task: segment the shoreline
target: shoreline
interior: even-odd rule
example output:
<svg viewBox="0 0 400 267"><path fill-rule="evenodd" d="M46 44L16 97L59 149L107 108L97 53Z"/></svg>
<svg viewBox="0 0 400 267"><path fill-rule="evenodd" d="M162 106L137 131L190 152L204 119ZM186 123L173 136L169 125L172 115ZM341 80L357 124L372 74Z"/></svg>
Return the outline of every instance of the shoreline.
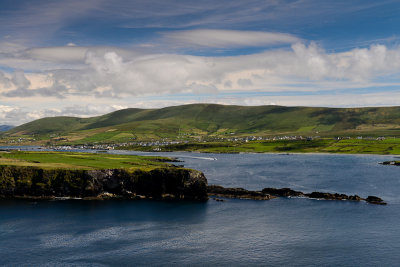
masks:
<svg viewBox="0 0 400 267"><path fill-rule="evenodd" d="M260 154L281 155L289 155L287 156L294 155L346 155L350 156L354 155L365 156L389 156L400 157L400 154L389 154L367 153L341 153L319 152L293 152L289 153L275 152L239 152L235 153L227 152L210 152L188 151L150 151L130 150L121 150L119 149L114 151L128 151L144 153L186 153L207 154L224 154L228 155L253 154L255 155Z"/></svg>
<svg viewBox="0 0 400 267"><path fill-rule="evenodd" d="M283 155L336 155L365 155L386 156L390 156L399 157L400 153L398 154L376 153L354 153L332 152L318 152L314 151L310 152L283 152L279 151L275 152L255 152L251 151L229 152L225 152L193 151L182 150L162 151L149 151L126 149L113 149L109 150L105 150L110 154L114 154L108 152L113 151L119 151L130 152L128 151L143 153L145 154L150 153L158 154L161 153L185 153L208 154L226 154L230 155L241 154L260 154ZM39 151L52 151L73 152L77 152L81 150L87 151L89 153L94 153L98 152L98 149L85 149L73 148L69 150L57 150L48 148L44 146L0 146L0 151L14 150L33 151L28 149L39 149Z"/></svg>
<svg viewBox="0 0 400 267"><path fill-rule="evenodd" d="M300 191L296 191L289 188L265 188L259 191L249 190L242 188L227 188L217 185L206 185L208 198L195 199L191 198L187 199L183 198L177 198L171 194L164 194L160 197L154 197L150 196L133 194L127 195L120 195L104 192L96 196L87 196L83 197L69 196L61 196L49 195L45 196L23 195L14 195L12 196L0 195L0 201L6 200L26 200L49 201L95 201L118 200L125 200L134 201L143 200L166 201L185 201L206 202L211 199L218 202L223 202L227 199L254 200L259 201L271 200L278 198L296 198L317 200L340 201L346 201L359 202L363 201L369 204L378 205L388 205L385 201L379 197L375 196L369 196L365 198L355 195L349 195L336 193L322 192L315 191L311 193L305 193Z"/></svg>

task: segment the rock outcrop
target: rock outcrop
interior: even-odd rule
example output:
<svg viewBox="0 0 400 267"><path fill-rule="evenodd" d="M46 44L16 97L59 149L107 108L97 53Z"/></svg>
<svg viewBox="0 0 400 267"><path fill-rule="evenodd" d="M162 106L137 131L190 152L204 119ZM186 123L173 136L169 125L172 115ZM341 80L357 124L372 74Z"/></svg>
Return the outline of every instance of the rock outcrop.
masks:
<svg viewBox="0 0 400 267"><path fill-rule="evenodd" d="M4 197L73 197L93 199L112 198L141 198L164 199L179 199L202 200L208 199L207 190L207 180L202 172L189 169L168 167L155 169L149 171L137 170L133 172L129 172L123 169L88 170L44 169L33 167L7 166L0 166L0 195Z"/></svg>
<svg viewBox="0 0 400 267"><path fill-rule="evenodd" d="M269 194L277 196L285 197L298 196L302 196L304 195L303 192L297 191L295 191L289 188L279 188L281 189L275 188L265 188L261 190L263 191L262 192L266 194Z"/></svg>
<svg viewBox="0 0 400 267"><path fill-rule="evenodd" d="M313 193L305 194L303 195L306 197L318 199L337 200L347 200L358 201L365 200L360 197L361 196L355 195L350 195L334 193L316 192L311 192Z"/></svg>
<svg viewBox="0 0 400 267"><path fill-rule="evenodd" d="M364 200L367 201L369 203L374 204L381 205L385 205L388 204L384 202L381 198L374 196L369 196Z"/></svg>
<svg viewBox="0 0 400 267"><path fill-rule="evenodd" d="M385 205L387 204L381 198L374 196L369 196L366 198L362 198L357 195L350 195L335 193L320 192L304 193L300 191L296 191L289 188L265 188L260 191L252 191L241 188L225 188L221 186L211 185L207 187L209 196L221 197L230 198L251 199L262 200L267 200L278 197L298 197L318 199L333 200L361 201L365 201L371 204Z"/></svg>
<svg viewBox="0 0 400 267"><path fill-rule="evenodd" d="M225 188L221 186L215 185L211 185L207 187L208 194L212 196L221 197L231 198L248 199L263 200L267 200L271 199L275 197L260 191L252 191L241 188Z"/></svg>
<svg viewBox="0 0 400 267"><path fill-rule="evenodd" d="M365 199L357 195L350 195L335 193L320 192L304 193L300 191L296 191L289 188L283 188L279 189L275 188L265 188L261 191L264 193L282 197L303 197L316 199L335 200L361 201L363 200L369 203L374 204L385 205L387 204L381 198L373 196L369 196Z"/></svg>
<svg viewBox="0 0 400 267"><path fill-rule="evenodd" d="M379 164L386 165L391 165L400 166L400 161L384 161L386 162L382 162Z"/></svg>

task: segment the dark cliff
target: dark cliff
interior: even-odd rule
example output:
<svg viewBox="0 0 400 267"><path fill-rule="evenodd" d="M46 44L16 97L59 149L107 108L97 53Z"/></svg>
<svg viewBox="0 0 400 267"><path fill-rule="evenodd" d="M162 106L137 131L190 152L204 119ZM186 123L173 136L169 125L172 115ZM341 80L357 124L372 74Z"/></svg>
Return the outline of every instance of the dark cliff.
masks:
<svg viewBox="0 0 400 267"><path fill-rule="evenodd" d="M90 170L44 169L33 167L7 166L0 166L0 196L7 197L68 197L91 198L107 198L111 197L132 198L175 199L207 200L207 180L202 172L188 169L171 167L154 169L150 171L137 170L132 173L122 169Z"/></svg>

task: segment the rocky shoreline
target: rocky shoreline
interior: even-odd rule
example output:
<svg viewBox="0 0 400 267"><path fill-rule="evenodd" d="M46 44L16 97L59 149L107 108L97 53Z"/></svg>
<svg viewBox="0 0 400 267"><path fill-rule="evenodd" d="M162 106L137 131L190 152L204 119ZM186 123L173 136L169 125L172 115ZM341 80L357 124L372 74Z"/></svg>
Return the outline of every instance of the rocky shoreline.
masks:
<svg viewBox="0 0 400 267"><path fill-rule="evenodd" d="M206 201L210 196L219 201L224 201L220 198L231 198L261 200L268 200L280 197L298 197L331 200L365 201L371 204L387 205L381 198L374 196L363 198L357 195L349 195L334 193L319 192L305 193L287 188L265 188L260 191L254 191L241 188L227 188L217 185L208 185L207 179L201 171L176 167L159 168L147 171L141 170L130 172L123 169L83 170L53 169L44 169L36 167L12 166L0 166L0 198L60 199L104 200L109 199L149 199L172 200L187 200Z"/></svg>
<svg viewBox="0 0 400 267"><path fill-rule="evenodd" d="M142 170L138 170L131 172L121 169L87 170L45 169L34 167L10 166L0 166L0 198L24 198L47 199L67 198L70 199L141 199L180 199L204 201L208 199L207 188L207 180L202 172L190 169L171 167L159 168L147 171Z"/></svg>
<svg viewBox="0 0 400 267"><path fill-rule="evenodd" d="M260 191L252 191L241 188L225 188L221 186L215 185L208 185L207 188L208 195L212 197L236 198L241 199L268 200L278 197L299 197L315 199L334 200L357 201L365 201L371 204L382 205L388 204L380 198L375 196L368 196L367 198L363 198L357 195L349 195L336 193L316 192L308 193L304 193L300 191L296 191L289 188L265 188ZM221 199L215 198L216 201Z"/></svg>
<svg viewBox="0 0 400 267"><path fill-rule="evenodd" d="M208 195L214 197L236 198L241 199L267 200L268 200L272 199L277 197L270 194L264 193L260 191L254 191L248 190L241 188L227 188L217 185L208 185L207 188Z"/></svg>

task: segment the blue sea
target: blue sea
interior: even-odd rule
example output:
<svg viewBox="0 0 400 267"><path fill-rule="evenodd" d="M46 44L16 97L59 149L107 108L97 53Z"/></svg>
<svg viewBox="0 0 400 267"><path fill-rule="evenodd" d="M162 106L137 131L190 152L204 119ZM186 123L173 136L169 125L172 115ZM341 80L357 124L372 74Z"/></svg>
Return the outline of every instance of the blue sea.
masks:
<svg viewBox="0 0 400 267"><path fill-rule="evenodd" d="M204 172L210 184L217 184L229 187L242 187L253 190L268 187L287 187L305 192L319 191L357 194L363 197L374 195L381 197L387 202L387 206L373 205L363 202L318 200L299 198L281 198L265 201L228 199L222 203L211 199L207 202L129 201L84 201L80 200L48 201L19 200L9 201L0 201L0 265L9 266L230 266L400 266L400 166L384 166L377 163L387 160L393 160L394 156L311 154L225 154L169 153L159 155L175 156L182 160L185 167L195 168ZM134 152L112 151L121 154Z"/></svg>

